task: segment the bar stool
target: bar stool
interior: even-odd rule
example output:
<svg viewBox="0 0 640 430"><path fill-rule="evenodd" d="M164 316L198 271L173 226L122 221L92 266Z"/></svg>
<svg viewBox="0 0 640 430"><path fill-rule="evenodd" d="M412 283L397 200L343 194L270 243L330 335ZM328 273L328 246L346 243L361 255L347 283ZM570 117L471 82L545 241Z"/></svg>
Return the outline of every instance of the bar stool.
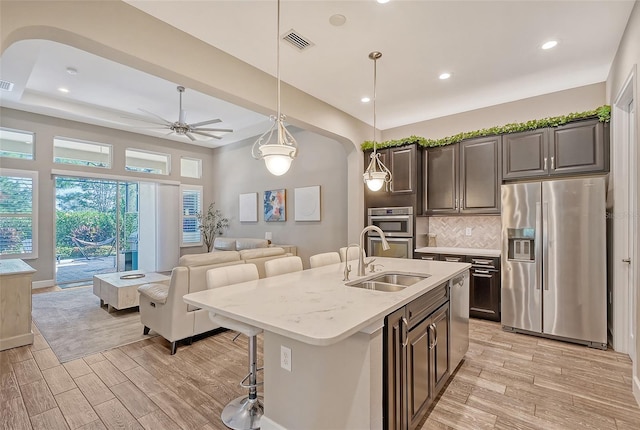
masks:
<svg viewBox="0 0 640 430"><path fill-rule="evenodd" d="M310 257L310 267L314 268L341 262L340 256L338 252L325 252L327 253L322 253L314 255Z"/></svg>
<svg viewBox="0 0 640 430"><path fill-rule="evenodd" d="M288 257L279 258L271 260L265 262L265 271L266 277L270 277L279 275L303 270L302 259L298 256L290 256Z"/></svg>
<svg viewBox="0 0 640 430"><path fill-rule="evenodd" d="M250 389L248 395L238 397L226 405L221 414L221 419L226 426L235 430L252 430L260 428L260 420L264 412L263 402L257 393L257 386L263 384L257 382L257 354L257 335L263 332L262 329L210 312L208 317L215 323L223 327L245 334L249 339L248 351L249 373L240 383L242 387ZM259 279L257 267L252 263L220 267L208 270L206 274L207 288L210 289ZM245 383L248 378L249 382Z"/></svg>
<svg viewBox="0 0 640 430"><path fill-rule="evenodd" d="M341 262L344 262L346 258L346 260L357 260L359 259L359 255L358 253L360 249L359 246L355 245L357 246L345 247L341 247L339 250L340 258ZM348 247L349 249L348 259L346 255L346 254ZM364 253L364 257L366 257L366 253L364 250L360 251Z"/></svg>

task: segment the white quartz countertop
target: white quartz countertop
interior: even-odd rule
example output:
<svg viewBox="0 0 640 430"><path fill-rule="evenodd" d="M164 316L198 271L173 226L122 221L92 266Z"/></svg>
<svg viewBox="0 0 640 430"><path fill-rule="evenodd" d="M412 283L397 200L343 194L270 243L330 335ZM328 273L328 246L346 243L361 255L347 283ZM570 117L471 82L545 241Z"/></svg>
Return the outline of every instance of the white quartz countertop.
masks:
<svg viewBox="0 0 640 430"><path fill-rule="evenodd" d="M185 295L185 302L250 325L313 345L329 345L340 341L360 331L365 331L372 325L376 324L380 327L385 316L451 278L468 270L471 266L466 263L450 263L405 259L376 257L376 263L384 265L381 271L361 277L357 276L357 260L351 261L351 281L386 272L404 272L430 274L427 278L398 292L383 292L345 286L343 280L344 263L331 265Z"/></svg>
<svg viewBox="0 0 640 430"><path fill-rule="evenodd" d="M415 249L416 252L428 253L462 255L479 256L496 257L500 257L501 253L500 249L472 248L444 247L424 247Z"/></svg>

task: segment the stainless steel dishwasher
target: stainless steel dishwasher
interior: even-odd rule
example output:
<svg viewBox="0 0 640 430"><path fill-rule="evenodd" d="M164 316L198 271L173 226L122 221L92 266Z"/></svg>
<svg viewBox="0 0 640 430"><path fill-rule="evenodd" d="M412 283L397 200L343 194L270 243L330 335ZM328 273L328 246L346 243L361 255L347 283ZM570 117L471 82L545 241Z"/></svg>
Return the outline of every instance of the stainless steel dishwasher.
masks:
<svg viewBox="0 0 640 430"><path fill-rule="evenodd" d="M450 372L453 373L462 360L469 347L469 273L468 271L450 280L450 328L451 332L450 341Z"/></svg>

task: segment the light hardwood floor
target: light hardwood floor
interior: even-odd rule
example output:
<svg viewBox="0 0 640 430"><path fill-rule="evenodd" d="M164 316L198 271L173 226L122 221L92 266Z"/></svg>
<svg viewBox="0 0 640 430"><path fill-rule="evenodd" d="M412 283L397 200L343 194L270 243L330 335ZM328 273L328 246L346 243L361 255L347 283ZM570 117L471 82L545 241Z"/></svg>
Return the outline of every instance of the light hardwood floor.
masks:
<svg viewBox="0 0 640 430"><path fill-rule="evenodd" d="M242 336L232 343L233 333L225 332L180 347L176 355L170 357L167 342L158 337L60 364L34 325L35 341L33 345L0 352L0 428L5 429L176 429L225 429L218 418L223 407L230 399L243 394L237 383L246 373L246 339ZM424 422L423 429L543 429L547 430L590 429L640 429L640 410L631 393L631 363L626 355L533 337L503 332L497 323L472 319L470 348L465 360L451 380Z"/></svg>

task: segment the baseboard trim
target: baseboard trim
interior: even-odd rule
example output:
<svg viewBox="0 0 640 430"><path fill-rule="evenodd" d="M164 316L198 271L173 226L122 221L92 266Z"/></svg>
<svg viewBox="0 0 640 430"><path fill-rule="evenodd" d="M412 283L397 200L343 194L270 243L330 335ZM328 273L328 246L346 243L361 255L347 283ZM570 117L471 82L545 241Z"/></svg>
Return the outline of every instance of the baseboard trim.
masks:
<svg viewBox="0 0 640 430"><path fill-rule="evenodd" d="M637 374L633 379L633 393L637 403L640 407L640 378Z"/></svg>
<svg viewBox="0 0 640 430"><path fill-rule="evenodd" d="M32 284L32 289L37 289L50 287L55 286L55 281L52 279L48 280L38 281L33 281Z"/></svg>
<svg viewBox="0 0 640 430"><path fill-rule="evenodd" d="M270 419L266 416L263 415L260 420L260 428L263 430L287 430L286 428L277 423Z"/></svg>

